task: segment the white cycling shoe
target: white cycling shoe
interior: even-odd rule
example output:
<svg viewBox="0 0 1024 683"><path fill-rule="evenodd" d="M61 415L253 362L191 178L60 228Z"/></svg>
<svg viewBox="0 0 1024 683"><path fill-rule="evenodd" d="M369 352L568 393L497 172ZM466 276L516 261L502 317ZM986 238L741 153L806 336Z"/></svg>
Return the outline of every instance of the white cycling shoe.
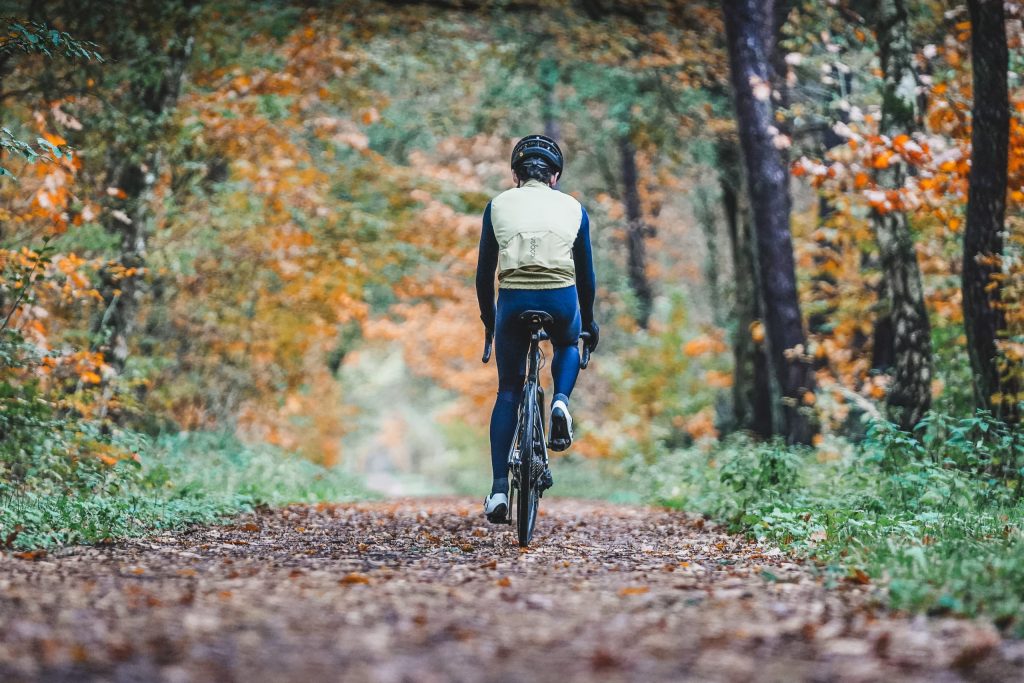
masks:
<svg viewBox="0 0 1024 683"><path fill-rule="evenodd" d="M488 520L493 523L502 523L506 522L508 513L508 498L506 493L498 493L489 495L485 498L484 505L484 513Z"/></svg>
<svg viewBox="0 0 1024 683"><path fill-rule="evenodd" d="M562 451L566 450L571 446L573 439L572 418L567 405L563 400L557 400L552 404L550 447L552 451Z"/></svg>

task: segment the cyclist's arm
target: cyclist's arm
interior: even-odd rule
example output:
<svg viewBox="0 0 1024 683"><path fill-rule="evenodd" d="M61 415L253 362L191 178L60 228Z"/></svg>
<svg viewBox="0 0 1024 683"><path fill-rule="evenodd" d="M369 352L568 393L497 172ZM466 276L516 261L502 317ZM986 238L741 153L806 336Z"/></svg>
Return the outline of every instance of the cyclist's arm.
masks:
<svg viewBox="0 0 1024 683"><path fill-rule="evenodd" d="M573 256L576 274L576 283L580 307L582 323L585 329L593 320L593 310L596 292L596 276L594 268L590 236L589 216L583 208L580 228L573 246Z"/></svg>
<svg viewBox="0 0 1024 683"><path fill-rule="evenodd" d="M486 328L493 331L495 322L495 298L494 279L498 261L498 245L491 221L491 203L487 204L483 216L476 277L476 290L482 320Z"/></svg>

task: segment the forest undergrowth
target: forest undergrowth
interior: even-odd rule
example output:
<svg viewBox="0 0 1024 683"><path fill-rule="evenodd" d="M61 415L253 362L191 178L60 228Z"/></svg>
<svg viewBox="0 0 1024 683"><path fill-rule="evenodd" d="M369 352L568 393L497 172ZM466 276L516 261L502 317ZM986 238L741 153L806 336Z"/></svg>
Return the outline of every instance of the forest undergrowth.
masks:
<svg viewBox="0 0 1024 683"><path fill-rule="evenodd" d="M759 443L737 434L707 448L696 446L663 454L653 461L638 459L629 464L636 487L661 504L698 512L727 523L732 531L776 543L784 550L814 561L828 583L848 582L877 586L879 599L897 609L931 614L986 615L1002 628L1024 635L1024 507L1020 488L1024 462L1024 441L1004 424L984 414L968 419L952 419L933 414L911 435L882 420L871 421L865 438L857 444L837 438L817 448L792 448L777 442Z"/></svg>
<svg viewBox="0 0 1024 683"><path fill-rule="evenodd" d="M248 446L229 433L182 433L150 439L131 433L113 434L111 442L143 452L143 457L123 457L111 465L94 456L69 457L66 452L51 448L69 435L53 431L46 449L26 450L5 449L0 458L0 539L5 547L30 556L51 546L87 543L101 543L190 525L215 523L261 506L277 506L289 503L360 500L374 497L355 476L339 468L327 468L273 446Z"/></svg>
<svg viewBox="0 0 1024 683"><path fill-rule="evenodd" d="M1021 3L886 2L789 4L763 54L784 71L773 84L767 62L748 78L732 62L743 33L764 37L756 2L557 3L537 17L522 3L245 3L229 0L104 3L12 3L0 39L0 548L32 558L52 546L97 543L226 518L262 506L372 498L356 470L405 474L477 497L489 486L486 427L494 392L494 367L479 364L481 330L473 288L482 213L489 197L510 186L507 151L521 134L550 131L569 154L564 190L579 198L592 220L602 344L572 399L580 428L572 456L556 460L553 495L681 507L809 560L825 582L875 589L879 603L913 612L987 616L1007 631L1024 635L1023 456L1020 415L1024 410L1024 101ZM771 282L762 273L786 277L786 311ZM1001 124L971 124L993 113L974 104L996 103ZM774 177L777 191L751 193L760 177ZM980 144L1003 154L997 161L974 158ZM766 164L755 168L745 148L761 146ZM998 75L987 89L975 84L975 71ZM1003 169L989 179L971 171Z"/></svg>

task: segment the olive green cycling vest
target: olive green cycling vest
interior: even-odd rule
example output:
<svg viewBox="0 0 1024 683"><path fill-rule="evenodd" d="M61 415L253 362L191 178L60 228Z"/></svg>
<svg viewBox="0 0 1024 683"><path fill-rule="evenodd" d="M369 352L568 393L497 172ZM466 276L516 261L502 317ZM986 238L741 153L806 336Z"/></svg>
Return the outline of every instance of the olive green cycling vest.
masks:
<svg viewBox="0 0 1024 683"><path fill-rule="evenodd" d="M536 180L529 180L520 187L506 190L491 201L491 221L499 248L498 277L499 287L510 289L555 289L575 284L575 268L572 251L582 220L582 207L576 199Z"/></svg>

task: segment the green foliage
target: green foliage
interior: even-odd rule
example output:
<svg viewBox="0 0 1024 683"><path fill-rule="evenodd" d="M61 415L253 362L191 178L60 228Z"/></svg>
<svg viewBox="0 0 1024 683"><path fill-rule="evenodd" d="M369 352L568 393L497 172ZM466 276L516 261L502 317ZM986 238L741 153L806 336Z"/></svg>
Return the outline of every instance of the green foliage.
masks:
<svg viewBox="0 0 1024 683"><path fill-rule="evenodd" d="M0 20L6 29L5 35L0 40L0 57L7 58L15 54L41 54L51 58L56 54L71 59L83 59L89 61L104 62L95 43L75 39L66 32L57 30L44 23L33 21L22 21L12 18L5 18ZM58 146L43 138L37 138L35 144L19 139L8 127L0 128L0 156L4 153L22 157L28 162L58 160L65 156L70 157L71 152ZM15 177L7 168L0 166L0 176Z"/></svg>
<svg viewBox="0 0 1024 683"><path fill-rule="evenodd" d="M720 370L724 365L720 359L703 358L699 364L683 350L687 342L695 336L689 323L686 303L681 296L674 296L664 311L657 311L654 322L646 333L629 336L610 334L602 343L599 372L617 387L615 403L607 408L607 421L587 431L610 444L616 452L642 452L651 460L663 451L687 445L700 438L709 438L713 432L713 407L716 393L707 386L707 373ZM707 430L703 432L692 428L691 420L705 423ZM711 345L719 342L706 335L699 335ZM608 455L603 450L593 455Z"/></svg>
<svg viewBox="0 0 1024 683"><path fill-rule="evenodd" d="M21 140L9 129L5 127L0 129L0 151L22 157L29 164L39 161L59 160L65 156L70 159L72 151L62 148L41 137L37 139L35 144ZM6 168L0 167L0 177L6 176L14 178L13 174Z"/></svg>
<svg viewBox="0 0 1024 683"><path fill-rule="evenodd" d="M781 442L776 441L768 444L756 444L744 449L721 465L720 476L723 483L728 485L739 494L755 496L761 491L772 490L783 492L791 491L797 486L800 473L801 458L798 453L786 448Z"/></svg>
<svg viewBox="0 0 1024 683"><path fill-rule="evenodd" d="M2 310L2 318L0 318L0 332L6 332L13 316L19 307L33 302L34 287L41 276L42 272L52 259L54 248L50 243L50 238L46 237L39 248L34 251L28 250L22 254L23 258L19 259L5 258L0 269L0 301L9 296L13 301L6 310ZM21 334L12 330L13 336L9 338L7 343L20 344L22 339Z"/></svg>
<svg viewBox="0 0 1024 683"><path fill-rule="evenodd" d="M67 422L52 420L37 423L33 434L45 434L48 427L50 436L14 446L6 439L0 457L0 539L9 547L24 549L76 543L98 542L196 523L210 523L259 505L280 505L293 502L344 501L370 496L355 477L340 470L326 468L271 447L248 447L227 434L200 433L162 437L152 444L131 433L117 433L108 437L90 433L94 439L107 438L121 447L142 451L141 462L128 456L111 466L92 456L70 457L60 448L64 440L72 438L66 431Z"/></svg>
<svg viewBox="0 0 1024 683"><path fill-rule="evenodd" d="M108 231L98 222L88 222L54 238L54 247L59 253L96 254L107 256L116 254L120 243L119 236Z"/></svg>
<svg viewBox="0 0 1024 683"><path fill-rule="evenodd" d="M971 368L966 345L962 343L961 339L965 333L961 324L943 324L936 320L932 327L932 345L936 372L943 385L943 390L934 400L933 410L946 415L967 416L973 413L974 399Z"/></svg>
<svg viewBox="0 0 1024 683"><path fill-rule="evenodd" d="M60 31L45 23L36 21L23 21L12 18L0 20L6 26L6 35L0 39L0 56L17 53L30 54L34 53L52 57L56 54L71 59L83 59L89 61L104 62L98 50L99 46L90 41L79 40L74 38L66 32Z"/></svg>
<svg viewBox="0 0 1024 683"><path fill-rule="evenodd" d="M235 510L260 505L282 505L291 503L331 501L342 502L371 497L357 478L341 469L324 467L270 445L247 446L228 433L184 433L159 439L151 458L144 459L143 482L145 487L168 492L172 498L190 498L208 502L219 502L222 506Z"/></svg>
<svg viewBox="0 0 1024 683"><path fill-rule="evenodd" d="M29 547L100 539L124 534L135 525L135 508L124 486L135 474L136 462L127 456L141 447L137 435L117 431L105 432L96 421L83 418L70 411L61 409L41 386L38 378L18 371L40 365L42 359L35 347L14 331L6 330L0 344L0 362L4 371L0 376L0 539L6 546ZM124 454L126 459L113 458L109 453Z"/></svg>
<svg viewBox="0 0 1024 683"><path fill-rule="evenodd" d="M615 460L587 458L571 453L554 456L552 467L556 486L545 493L545 497L593 500L605 500L622 504L636 504L644 501L641 493L625 485L627 480L621 463Z"/></svg>
<svg viewBox="0 0 1024 683"><path fill-rule="evenodd" d="M830 580L872 581L885 590L893 607L929 612L992 616L1002 625L1024 632L1024 534L1024 506L1019 499L1016 467L1022 456L1022 437L983 413L962 421L933 414L922 427L921 441L887 423L870 424L865 441L857 446L841 441L825 443L818 450L787 448L780 443L755 443L743 435L734 435L709 450L693 448L671 452L654 463L635 461L630 464L637 488L658 502L700 512L725 522L730 529L771 541L814 561Z"/></svg>
<svg viewBox="0 0 1024 683"><path fill-rule="evenodd" d="M1012 488L1018 489L1024 463L1024 439L1019 432L987 412L982 411L972 418L957 420L934 413L927 417L919 428L923 434L927 448L937 463L976 472L985 476L987 486L997 486L1004 482Z"/></svg>

